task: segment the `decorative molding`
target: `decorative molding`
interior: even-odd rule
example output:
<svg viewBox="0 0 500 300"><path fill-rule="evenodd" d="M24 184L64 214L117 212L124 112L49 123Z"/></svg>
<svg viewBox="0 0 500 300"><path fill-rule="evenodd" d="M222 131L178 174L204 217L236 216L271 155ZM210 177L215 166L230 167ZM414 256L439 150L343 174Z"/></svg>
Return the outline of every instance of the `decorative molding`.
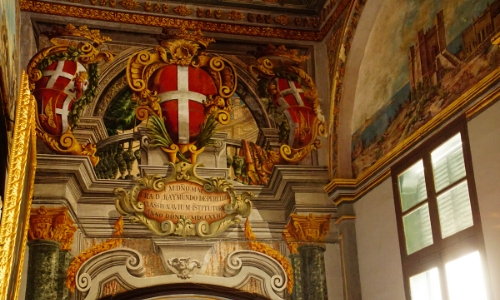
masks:
<svg viewBox="0 0 500 300"><path fill-rule="evenodd" d="M345 215L343 216L342 216L335 221L335 225L338 225L345 221L350 220L355 220L356 218L356 216L352 215Z"/></svg>
<svg viewBox="0 0 500 300"><path fill-rule="evenodd" d="M33 193L36 164L36 159L35 112L35 100L29 89L28 75L23 71L21 77L21 90L17 100L15 122L7 174L5 197L3 204L2 220L0 230L0 299L18 299L20 284L28 231L27 220L29 218Z"/></svg>
<svg viewBox="0 0 500 300"><path fill-rule="evenodd" d="M142 256L135 250L123 248L106 251L95 256L84 263L76 274L76 288L82 295L84 300L97 299L103 286L111 280L117 280L124 289L131 290L146 287L151 287L166 284L184 283L188 280L190 283L223 286L238 289L244 286L253 278L259 284L264 297L274 300L282 300L286 298L285 292L287 276L280 264L270 257L264 254L248 250L232 252L225 261L224 277L194 275L188 279L183 279L174 274L150 277L145 277L145 270Z"/></svg>
<svg viewBox="0 0 500 300"><path fill-rule="evenodd" d="M140 7L140 3L134 0L123 0L119 2L121 6L122 6L130 10L136 9L136 8Z"/></svg>
<svg viewBox="0 0 500 300"><path fill-rule="evenodd" d="M290 254L299 254L298 249L299 244L290 233L286 230L284 230L282 234L285 241L289 250Z"/></svg>
<svg viewBox="0 0 500 300"><path fill-rule="evenodd" d="M79 271L78 271L81 267L87 261L93 257L103 252L119 247L122 242L122 238L117 238L123 234L123 229L124 223L121 217L115 222L114 229L115 230L113 234L114 238L109 239L102 243L96 245L80 253L71 263L66 272L66 287L73 292L77 284L80 291L81 281L75 281L78 277Z"/></svg>
<svg viewBox="0 0 500 300"><path fill-rule="evenodd" d="M55 25L50 32L43 32L50 39L67 36L81 37L82 38L88 39L94 42L96 47L104 43L104 42L111 41L111 38L107 36L101 36L100 30L89 30L87 26L83 26L77 27L72 24L68 24L63 27L59 25Z"/></svg>
<svg viewBox="0 0 500 300"><path fill-rule="evenodd" d="M28 234L29 240L50 240L55 241L61 244L61 250L71 250L73 241L74 233L77 229L71 217L70 217L67 207L49 208L41 207L32 210L29 222L29 229Z"/></svg>
<svg viewBox="0 0 500 300"><path fill-rule="evenodd" d="M274 21L278 24L285 26L291 23L293 21L288 16L284 15L280 15L275 17L274 16Z"/></svg>
<svg viewBox="0 0 500 300"><path fill-rule="evenodd" d="M230 19L234 21L237 21L241 20L245 18L244 14L235 10L233 10L231 11L226 13L226 16Z"/></svg>
<svg viewBox="0 0 500 300"><path fill-rule="evenodd" d="M192 10L188 8L184 5L182 5L175 7L173 10L175 13L181 16L187 16L192 14L193 12Z"/></svg>
<svg viewBox="0 0 500 300"><path fill-rule="evenodd" d="M179 28L183 26L187 29L192 30L196 30L200 29L206 32L215 32L220 33L273 38L281 38L289 40L320 41L324 38L328 30L317 31L268 27L209 21L203 20L188 20L171 17L155 16L132 12L126 13L98 8L74 6L68 3L62 4L58 4L33 0L20 0L20 10L48 14L73 17L96 20L108 21L133 24L174 28ZM214 14L221 16L220 10L213 11L208 8L205 12L205 17L210 18ZM161 4L165 13L165 7L168 8L167 4ZM269 15L268 21L271 22L271 16ZM259 14L256 21L259 22Z"/></svg>
<svg viewBox="0 0 500 300"><path fill-rule="evenodd" d="M254 251L262 253L269 256L278 261L285 271L288 279L286 283L287 290L290 295L292 293L294 284L293 269L289 261L278 251L270 247L269 245L256 241L256 237L252 230L250 223L248 218L245 224L245 236L251 249Z"/></svg>
<svg viewBox="0 0 500 300"><path fill-rule="evenodd" d="M285 231L287 235L289 234L295 241L302 244L305 243L319 243L321 244L325 242L326 235L329 233L330 227L330 223L331 215L323 215L321 216L310 213L308 216L298 215L294 214L290 215L290 221L287 225Z"/></svg>

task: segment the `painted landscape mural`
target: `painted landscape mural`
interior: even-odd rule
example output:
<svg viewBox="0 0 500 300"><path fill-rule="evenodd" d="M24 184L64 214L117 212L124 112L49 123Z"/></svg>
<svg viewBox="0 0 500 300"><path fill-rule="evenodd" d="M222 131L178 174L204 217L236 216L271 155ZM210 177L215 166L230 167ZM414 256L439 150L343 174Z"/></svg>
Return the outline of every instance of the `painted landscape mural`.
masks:
<svg viewBox="0 0 500 300"><path fill-rule="evenodd" d="M400 1L388 0L384 4L377 18L365 52L370 54L365 56L361 69L357 87L352 127L355 131L352 136L352 166L355 177L360 174L439 113L451 103L498 67L500 63L499 47L491 42L492 38L500 32L500 0L454 1L427 0L423 1L410 0L405 2L406 8L396 12L392 9Z"/></svg>

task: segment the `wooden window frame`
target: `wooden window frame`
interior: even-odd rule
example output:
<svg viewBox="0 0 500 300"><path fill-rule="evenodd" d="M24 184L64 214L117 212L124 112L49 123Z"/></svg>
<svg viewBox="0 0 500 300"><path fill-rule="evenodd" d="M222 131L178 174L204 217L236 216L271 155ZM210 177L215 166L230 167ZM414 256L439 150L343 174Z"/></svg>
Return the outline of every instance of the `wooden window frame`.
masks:
<svg viewBox="0 0 500 300"><path fill-rule="evenodd" d="M489 300L491 296L489 281L488 283L486 256L473 169L468 134L466 117L462 116L423 142L417 148L406 155L395 164L391 169L394 198L401 257L403 270L404 284L406 299L411 300L410 282L409 278L436 267L439 271L441 291L443 300L449 299L448 290L446 283L445 264L450 261L476 251L479 251L482 262L482 268L485 278L486 291ZM467 182L472 213L473 225L469 227L443 239L441 235L441 230L437 204L437 196L465 181ZM461 135L463 155L466 173L465 177L444 188L440 192L435 192L433 173L431 161L431 152L447 141L458 133ZM433 239L433 244L408 255L407 252L403 221L403 216L421 206L426 201L428 205ZM399 191L398 176L419 160L423 161L427 194L427 198L403 212Z"/></svg>

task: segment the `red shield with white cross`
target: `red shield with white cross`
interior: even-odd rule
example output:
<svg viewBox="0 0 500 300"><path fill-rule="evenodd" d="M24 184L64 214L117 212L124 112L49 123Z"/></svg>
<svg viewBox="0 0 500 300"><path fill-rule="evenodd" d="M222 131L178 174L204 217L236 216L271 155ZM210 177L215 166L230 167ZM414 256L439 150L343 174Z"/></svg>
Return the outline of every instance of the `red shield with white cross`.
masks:
<svg viewBox="0 0 500 300"><path fill-rule="evenodd" d="M88 76L85 67L78 62L66 60L54 62L45 69L42 74L42 78L36 82L35 86L34 95L37 101L40 124L47 133L58 136L66 132L71 124L68 117L74 101L78 101L82 96L88 85Z"/></svg>
<svg viewBox="0 0 500 300"><path fill-rule="evenodd" d="M171 65L167 65L154 73L149 82L149 90L156 91L160 100L160 104L165 125L170 136L173 141L179 144L188 144L196 141L205 118L203 101L206 100L206 95L215 95L217 90L211 77L202 69L189 66Z"/></svg>
<svg viewBox="0 0 500 300"><path fill-rule="evenodd" d="M289 137L287 144L295 148L300 148L309 144L312 139L312 131L315 120L317 116L314 110L313 103L304 97L304 91L302 87L298 82L289 80L284 78L278 78L276 82L278 91L275 101L275 105L278 111L283 113L287 119L290 128Z"/></svg>
<svg viewBox="0 0 500 300"><path fill-rule="evenodd" d="M290 106L304 106L313 109L313 103L312 103L304 97L304 91L301 85L296 81L289 80L284 78L278 78L276 83L278 92L277 96L275 100L275 104L277 108L283 110Z"/></svg>

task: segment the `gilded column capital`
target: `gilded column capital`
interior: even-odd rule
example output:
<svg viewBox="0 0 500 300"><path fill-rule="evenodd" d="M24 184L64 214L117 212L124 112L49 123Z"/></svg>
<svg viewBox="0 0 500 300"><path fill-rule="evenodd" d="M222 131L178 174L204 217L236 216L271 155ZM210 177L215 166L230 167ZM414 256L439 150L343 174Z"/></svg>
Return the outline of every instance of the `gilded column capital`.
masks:
<svg viewBox="0 0 500 300"><path fill-rule="evenodd" d="M298 243L295 239L286 228L283 232L283 236L285 240L290 253L291 254L298 254Z"/></svg>
<svg viewBox="0 0 500 300"><path fill-rule="evenodd" d="M41 207L31 210L28 235L29 240L52 240L61 243L61 250L71 250L74 234L77 228L69 214L66 207L49 208Z"/></svg>
<svg viewBox="0 0 500 300"><path fill-rule="evenodd" d="M294 243L298 244L311 243L325 243L325 238L329 231L331 215L314 215L311 213L307 216L294 214L290 215L291 219L283 233L288 245L289 244Z"/></svg>

